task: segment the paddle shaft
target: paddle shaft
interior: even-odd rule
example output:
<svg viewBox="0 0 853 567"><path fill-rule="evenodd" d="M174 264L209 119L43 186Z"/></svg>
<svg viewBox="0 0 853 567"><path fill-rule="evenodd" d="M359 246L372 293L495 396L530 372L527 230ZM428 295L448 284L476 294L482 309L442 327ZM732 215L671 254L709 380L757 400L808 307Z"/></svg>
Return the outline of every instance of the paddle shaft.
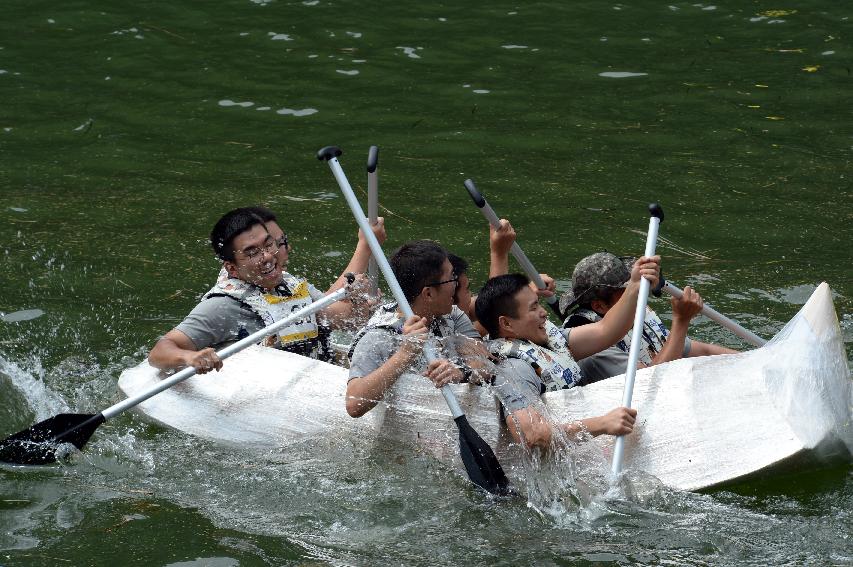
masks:
<svg viewBox="0 0 853 567"><path fill-rule="evenodd" d="M650 282L643 277L641 279L633 325L622 405L626 407L631 407L631 403L641 344L650 287ZM650 216L649 226L644 256L649 257L654 257L659 227L661 219L656 216ZM620 474L624 453L625 436L618 436L615 442L613 454L612 469L613 474Z"/></svg>
<svg viewBox="0 0 853 567"><path fill-rule="evenodd" d="M378 220L378 175L377 171L378 163L378 154L379 150L377 146L370 146L367 164L368 180L368 218L371 226L375 225ZM376 295L378 284L378 271L377 262L372 254L368 264L368 275L371 281L371 295Z"/></svg>
<svg viewBox="0 0 853 567"><path fill-rule="evenodd" d="M223 360L235 354L256 343L265 337L301 318L312 314L344 298L349 289L345 286L278 321L216 352L219 358ZM120 402L100 412L104 419L109 419L131 408L165 390L197 374L197 370L191 366L182 370L158 383L155 387Z"/></svg>
<svg viewBox="0 0 853 567"><path fill-rule="evenodd" d="M731 331L736 335L754 346L760 347L767 343L766 341L754 333L744 328L736 322L723 315L705 304L702 309L701 314ZM683 291L668 281L663 284L661 290L679 300L683 295Z"/></svg>
<svg viewBox="0 0 853 567"><path fill-rule="evenodd" d="M415 316L388 263L375 236L369 227L368 222L336 156L331 158L327 162L341 189L356 221L366 237L378 266L398 303L400 309L407 318ZM441 391L454 418L465 415L450 387L446 384ZM431 341L427 341L424 347L426 358L430 362L438 358Z"/></svg>
<svg viewBox="0 0 853 567"><path fill-rule="evenodd" d="M465 181L465 185L476 205L490 224L496 229L500 226L500 220L496 213L474 185L471 179ZM517 243L513 242L510 252L520 265L529 278L534 282L539 289L545 289L547 287L538 271ZM548 304L558 317L563 318L559 308L559 302L556 296L545 298Z"/></svg>

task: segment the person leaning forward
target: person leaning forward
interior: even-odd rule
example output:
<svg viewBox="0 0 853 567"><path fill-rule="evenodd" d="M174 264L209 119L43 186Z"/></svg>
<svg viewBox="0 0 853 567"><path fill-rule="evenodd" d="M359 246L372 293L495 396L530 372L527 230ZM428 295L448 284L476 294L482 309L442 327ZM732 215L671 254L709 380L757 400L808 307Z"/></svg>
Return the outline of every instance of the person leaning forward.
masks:
<svg viewBox="0 0 853 567"><path fill-rule="evenodd" d="M606 252L601 252L585 257L575 266L572 276L572 288L561 297L561 311L567 315L563 327L568 328L578 328L601 320L616 304L624 292L630 277L629 260ZM686 334L690 321L701 312L703 305L702 297L690 287L686 286L682 298L671 298L672 312L672 324L669 331L653 309L647 307L640 348L638 362L640 368L687 357L735 353L736 351L721 346L690 339ZM630 331L612 347L578 361L587 383L626 373L630 348L631 336Z"/></svg>
<svg viewBox="0 0 853 567"><path fill-rule="evenodd" d="M420 372L429 378L437 387L467 381L478 382L491 375L487 370L486 353L479 335L466 315L453 302L459 279L454 273L446 251L434 241L422 240L407 243L392 254L389 263L415 316L406 319L394 301L378 308L366 325L357 335L350 350L350 374L346 394L346 410L353 417L360 417L375 407L402 374L408 372ZM439 358L428 363L423 355L424 342L429 338L440 348Z"/></svg>
<svg viewBox="0 0 853 567"><path fill-rule="evenodd" d="M488 350L498 359L495 392L504 412L506 423L514 439L528 447L548 447L552 440L553 426L540 410L540 395L544 392L574 387L583 383L583 374L576 361L609 347L622 337L632 324L641 276L655 285L659 276L659 257L641 258L634 264L626 291L614 309L598 323L572 330L564 330L551 323L527 277L519 274L509 274L491 278L479 292L476 302L477 318L489 333ZM565 433L572 436L584 431L594 436L602 434L623 435L632 431L637 410L619 407L604 415L559 425Z"/></svg>
<svg viewBox="0 0 853 567"><path fill-rule="evenodd" d="M222 367L222 362L216 354L216 348L249 335L322 297L323 293L307 282L284 271L290 249L288 240L270 210L253 207L232 210L221 217L211 232L211 245L221 260L226 273L182 322L159 340L149 354L149 363L158 369L174 369L191 366L202 374ZM315 358L323 358L329 355L322 342L329 329L345 325L352 317L360 315L360 309L347 300L336 302L315 315L295 322L264 342L268 346L273 346ZM365 271L370 250L360 233L359 243L346 271ZM381 219L374 231L382 241L385 235ZM341 276L328 292L341 288L344 280ZM359 280L366 285L364 277Z"/></svg>

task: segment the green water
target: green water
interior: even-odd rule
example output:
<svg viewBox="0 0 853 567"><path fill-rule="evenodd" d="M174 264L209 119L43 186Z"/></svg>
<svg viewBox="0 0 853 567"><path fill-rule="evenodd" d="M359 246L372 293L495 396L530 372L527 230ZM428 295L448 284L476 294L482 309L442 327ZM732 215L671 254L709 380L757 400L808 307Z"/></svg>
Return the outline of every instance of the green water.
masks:
<svg viewBox="0 0 853 567"><path fill-rule="evenodd" d="M0 434L5 435L62 410L97 411L117 401L116 378L188 312L219 270L205 241L214 220L231 207L260 203L276 210L295 247L290 266L323 288L331 282L355 244L355 229L328 168L313 157L320 147L334 143L345 149L341 162L358 192L366 188L364 165L369 145L380 145L380 191L389 233L387 250L411 238L432 237L471 260L473 280L481 283L487 274L485 225L461 185L469 177L519 232L519 242L538 268L565 282L576 260L596 250L641 253L648 201L660 201L666 212L659 247L667 277L680 285L694 284L712 305L767 338L781 328L820 281L830 282L849 353L853 335L849 244L853 235L850 5L826 1L785 5L767 3L508 3L456 4L244 1L208 3L4 2L0 38L0 313L40 308L45 314L29 321L0 322ZM265 455L220 447L124 415L100 428L79 464L43 470L0 469L0 565L136 565L391 564L848 564L853 561L853 482L849 466L699 495L656 489L628 506L587 524L542 517L521 502L494 504L439 464L397 446L377 456L345 438ZM692 336L738 348L746 346L708 322L699 322Z"/></svg>

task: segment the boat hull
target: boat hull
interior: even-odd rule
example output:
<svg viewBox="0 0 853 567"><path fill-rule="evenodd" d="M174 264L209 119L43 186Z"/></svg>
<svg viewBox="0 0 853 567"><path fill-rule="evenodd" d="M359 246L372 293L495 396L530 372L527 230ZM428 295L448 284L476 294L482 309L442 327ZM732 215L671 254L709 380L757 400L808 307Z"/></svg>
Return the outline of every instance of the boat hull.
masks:
<svg viewBox="0 0 853 567"><path fill-rule="evenodd" d="M624 468L643 471L681 490L700 490L756 475L823 464L831 460L850 461L853 450L853 427L850 420L853 392L842 339L828 286L822 283L798 315L764 347L734 355L684 359L637 371L632 405L638 409L637 427L627 439ZM273 349L253 346L227 360L221 372L194 377L140 404L137 411L154 421L190 434L222 442L263 447L281 446L315 436L342 436L370 443L383 438L412 444L461 469L455 425L439 392L422 376L404 375L378 406L358 420L345 413L346 369ZM524 471L518 463L522 450L512 444L489 388L454 384L454 390L474 429L493 447L511 478ZM542 399L553 420L563 422L605 413L621 403L624 375L579 388L546 393ZM145 362L122 373L118 386L129 397L154 386L163 376ZM613 439L605 435L593 441L608 456Z"/></svg>

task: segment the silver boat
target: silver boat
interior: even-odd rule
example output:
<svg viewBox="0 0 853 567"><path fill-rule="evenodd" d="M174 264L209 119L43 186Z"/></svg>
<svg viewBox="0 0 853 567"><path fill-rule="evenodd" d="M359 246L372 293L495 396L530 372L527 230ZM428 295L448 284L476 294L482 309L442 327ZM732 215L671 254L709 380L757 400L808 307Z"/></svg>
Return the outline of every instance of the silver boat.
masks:
<svg viewBox="0 0 853 567"><path fill-rule="evenodd" d="M821 466L831 461L850 462L853 451L853 390L841 333L828 284L821 284L800 311L766 346L734 355L684 359L637 371L632 405L638 409L637 427L627 439L623 469L642 471L679 490L699 490L752 477ZM261 346L248 348L225 361L222 372L192 377L136 407L146 418L189 434L221 442L269 449L316 437L342 437L370 444L386 438L410 444L464 471L458 453L456 427L439 392L423 376L403 375L383 402L359 420L349 417L344 408L347 369ZM494 449L511 479L525 470L519 463L523 451L511 442L489 388L465 384L452 386L472 426ZM602 414L621 404L625 376L618 376L581 388L546 393L542 400L554 420L567 421ZM121 373L119 388L130 397L155 385L163 376L146 361ZM606 458L612 448L613 438L604 435L591 442Z"/></svg>

